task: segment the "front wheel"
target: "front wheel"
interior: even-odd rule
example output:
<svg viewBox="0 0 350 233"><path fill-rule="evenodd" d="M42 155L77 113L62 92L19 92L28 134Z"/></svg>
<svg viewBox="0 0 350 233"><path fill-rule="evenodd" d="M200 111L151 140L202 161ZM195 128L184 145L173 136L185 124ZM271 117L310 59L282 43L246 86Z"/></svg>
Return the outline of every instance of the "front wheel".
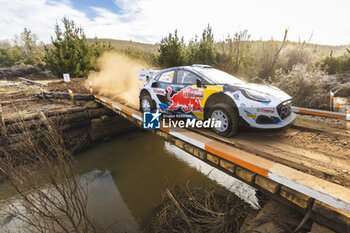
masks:
<svg viewBox="0 0 350 233"><path fill-rule="evenodd" d="M152 100L151 96L146 94L147 95L142 95L140 99L140 108L141 112L150 112L155 110L154 102Z"/></svg>
<svg viewBox="0 0 350 233"><path fill-rule="evenodd" d="M233 135L237 132L239 119L237 109L233 107L228 105L229 104L219 103L221 104L216 104L210 108L209 112L209 116L213 121L217 121L221 122L220 126L214 125L213 129L218 135L226 137L229 137Z"/></svg>

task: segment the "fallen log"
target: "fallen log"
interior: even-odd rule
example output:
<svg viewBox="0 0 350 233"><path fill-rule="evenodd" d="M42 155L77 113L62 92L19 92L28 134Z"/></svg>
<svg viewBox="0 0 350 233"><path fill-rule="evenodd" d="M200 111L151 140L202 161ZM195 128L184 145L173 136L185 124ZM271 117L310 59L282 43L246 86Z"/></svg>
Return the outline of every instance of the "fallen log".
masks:
<svg viewBox="0 0 350 233"><path fill-rule="evenodd" d="M28 83L37 85L42 86L47 86L47 84L35 81L21 77L19 77L17 78L23 81Z"/></svg>
<svg viewBox="0 0 350 233"><path fill-rule="evenodd" d="M48 116L46 117L57 116L73 114L77 114L75 113L86 111L86 107L79 107L74 106L70 107L67 107L63 109L55 109L47 111L44 113Z"/></svg>
<svg viewBox="0 0 350 233"><path fill-rule="evenodd" d="M13 116L4 118L4 122L6 125L16 123L23 121L27 121L32 120L39 119L39 114L36 112L32 113L22 114L16 114Z"/></svg>
<svg viewBox="0 0 350 233"><path fill-rule="evenodd" d="M67 99L71 99L71 95L70 97L69 93L57 92L56 92L45 92L45 98L54 98ZM94 100L94 96L90 94L74 94L74 99L77 100L82 100L87 101ZM34 96L41 98L43 98L43 94L41 92L37 92L33 94L35 95Z"/></svg>
<svg viewBox="0 0 350 233"><path fill-rule="evenodd" d="M15 99L6 101L4 101L0 102L0 104L4 105L2 106L12 104L20 102L26 102L35 101L38 99L36 98L32 97L34 98Z"/></svg>

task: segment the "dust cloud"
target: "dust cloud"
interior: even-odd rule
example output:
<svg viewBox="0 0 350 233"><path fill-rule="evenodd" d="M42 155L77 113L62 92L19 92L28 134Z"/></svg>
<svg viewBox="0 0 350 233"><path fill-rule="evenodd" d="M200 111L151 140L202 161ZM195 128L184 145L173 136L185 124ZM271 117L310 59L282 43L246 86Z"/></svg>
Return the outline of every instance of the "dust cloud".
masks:
<svg viewBox="0 0 350 233"><path fill-rule="evenodd" d="M109 53L105 53L102 57L100 57L97 62L99 71L90 73L88 77L88 81L92 81L93 88L94 92L100 95L105 96L120 102L129 106L135 109L139 109L139 98L138 100L139 88L143 87L143 82L138 81L138 73L142 68L146 68L150 67L150 65L137 60L134 60L123 55L116 53ZM88 82L86 84L88 87Z"/></svg>

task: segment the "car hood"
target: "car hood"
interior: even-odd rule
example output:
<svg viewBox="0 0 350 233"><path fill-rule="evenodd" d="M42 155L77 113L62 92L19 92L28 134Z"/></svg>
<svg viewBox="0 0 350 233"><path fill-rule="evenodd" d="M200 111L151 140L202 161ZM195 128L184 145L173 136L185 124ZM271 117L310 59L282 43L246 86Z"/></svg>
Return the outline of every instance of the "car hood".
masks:
<svg viewBox="0 0 350 233"><path fill-rule="evenodd" d="M248 83L244 84L239 84L235 86L241 89L245 89L257 91L265 94L268 96L273 96L281 100L281 101L285 101L291 99L291 95L290 97L288 94L281 90L273 86L267 85L257 84L251 83Z"/></svg>

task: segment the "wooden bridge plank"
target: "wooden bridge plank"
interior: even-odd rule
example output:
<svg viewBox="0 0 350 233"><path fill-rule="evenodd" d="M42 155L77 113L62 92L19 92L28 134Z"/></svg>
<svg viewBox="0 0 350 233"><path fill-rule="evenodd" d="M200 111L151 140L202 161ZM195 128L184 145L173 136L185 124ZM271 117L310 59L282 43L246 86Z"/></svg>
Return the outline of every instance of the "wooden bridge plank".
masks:
<svg viewBox="0 0 350 233"><path fill-rule="evenodd" d="M253 172L261 175L290 188L343 211L350 213L350 189L342 186L305 173L259 156L239 149L231 145L212 139L191 131L183 129L180 131L176 129L170 129L162 128L162 130L174 136L195 146L203 149L203 144L206 151L226 160L245 168ZM95 96L97 99L105 103L112 108L116 108L116 105L123 112L131 116L140 121L141 113L137 111L104 97Z"/></svg>

